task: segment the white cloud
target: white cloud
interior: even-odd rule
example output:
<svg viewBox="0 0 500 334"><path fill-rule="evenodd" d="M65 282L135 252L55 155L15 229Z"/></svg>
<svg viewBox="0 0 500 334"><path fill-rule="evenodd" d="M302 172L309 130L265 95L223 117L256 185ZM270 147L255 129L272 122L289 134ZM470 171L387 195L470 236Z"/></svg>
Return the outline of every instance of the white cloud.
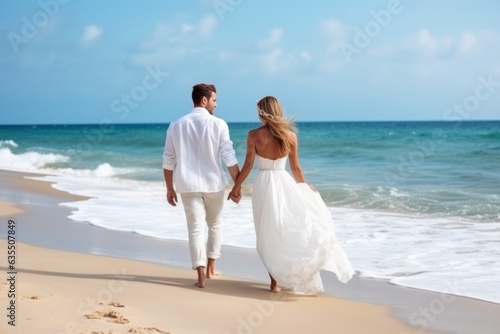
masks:
<svg viewBox="0 0 500 334"><path fill-rule="evenodd" d="M330 36L335 36L342 35L344 32L344 28L342 22L332 19L333 20L328 20L322 21L320 27L322 32L327 35Z"/></svg>
<svg viewBox="0 0 500 334"><path fill-rule="evenodd" d="M173 29L169 26L163 23L159 23L151 35L151 37L144 41L141 45L143 48L151 49L156 48L167 43L171 37Z"/></svg>
<svg viewBox="0 0 500 334"><path fill-rule="evenodd" d="M233 51L229 50L222 50L218 52L216 57L219 62L223 63L231 60L237 58L237 54Z"/></svg>
<svg viewBox="0 0 500 334"><path fill-rule="evenodd" d="M494 54L498 54L498 48L499 42L498 34L494 31L488 30L476 31L478 32L467 31L462 34L458 39L458 52L461 54L472 54L470 53L481 54L485 53Z"/></svg>
<svg viewBox="0 0 500 334"><path fill-rule="evenodd" d="M491 68L491 72L497 76L500 76L500 62L498 62L494 64Z"/></svg>
<svg viewBox="0 0 500 334"><path fill-rule="evenodd" d="M390 42L386 42L381 45L377 46L370 47L368 50L368 54L372 57L377 58L389 58L393 56L395 52L395 48Z"/></svg>
<svg viewBox="0 0 500 334"><path fill-rule="evenodd" d="M346 64L345 60L338 58L327 58L322 60L322 61L318 63L318 70L323 73L333 73L338 72L344 68Z"/></svg>
<svg viewBox="0 0 500 334"><path fill-rule="evenodd" d="M205 37L208 37L212 35L218 23L217 19L212 15L208 15L201 20L196 26L188 23L173 23L175 24L158 23L149 38L143 41L140 46L145 49L156 49L160 47L177 43L185 46L187 43L192 42L193 37L192 33L196 31L201 35ZM191 35L191 39L187 37Z"/></svg>
<svg viewBox="0 0 500 334"><path fill-rule="evenodd" d="M288 69L292 62L293 56L284 52L281 48L276 48L261 56L264 71L270 74L274 74Z"/></svg>
<svg viewBox="0 0 500 334"><path fill-rule="evenodd" d="M50 68L56 61L59 65L61 62L61 60L57 54L53 52L49 52L51 53L45 54L24 53L20 59L22 66L29 69L45 69Z"/></svg>
<svg viewBox="0 0 500 334"><path fill-rule="evenodd" d="M299 57L303 59L307 62L309 63L310 62L312 58L308 51L302 51L299 55Z"/></svg>
<svg viewBox="0 0 500 334"><path fill-rule="evenodd" d="M471 50L477 45L478 41L476 35L471 32L468 31L464 33L460 39L460 43L459 50L460 53L465 53Z"/></svg>
<svg viewBox="0 0 500 334"><path fill-rule="evenodd" d="M215 29L218 23L219 22L215 16L211 15L208 15L202 19L198 27L199 31L203 36L208 37L212 36Z"/></svg>
<svg viewBox="0 0 500 334"><path fill-rule="evenodd" d="M176 23L172 24L162 23L158 23L149 37L140 43L140 50L130 56L130 62L137 66L143 66L155 64L167 64L171 65L174 62L179 60L201 52L195 45L196 39L200 37L197 32L203 36L210 36L213 32L217 22L213 16L209 15L202 19L196 26L188 23Z"/></svg>
<svg viewBox="0 0 500 334"><path fill-rule="evenodd" d="M256 46L262 53L259 58L262 70L268 74L273 74L288 70L293 61L294 57L293 55L284 51L279 45L282 40L284 33L283 29L276 28L271 30L266 38L257 41ZM306 53L302 52L302 58L307 57Z"/></svg>
<svg viewBox="0 0 500 334"><path fill-rule="evenodd" d="M404 43L407 48L415 50L424 56L430 57L439 55L449 50L454 45L453 41L450 37L446 36L440 38L432 36L430 32L426 29L421 29L416 35L412 37Z"/></svg>
<svg viewBox="0 0 500 334"><path fill-rule="evenodd" d="M95 41L101 36L103 32L102 28L94 24L85 27L83 35L81 39L80 38L80 43L85 44L89 44Z"/></svg>
<svg viewBox="0 0 500 334"><path fill-rule="evenodd" d="M489 30L477 31L467 31L455 36L436 36L425 29L420 31L415 35L405 41L401 46L402 50L410 51L415 54L428 59L444 56L451 57L458 59L465 56L469 57L473 55L487 59L493 55L498 53L499 38L497 33Z"/></svg>
<svg viewBox="0 0 500 334"><path fill-rule="evenodd" d="M142 50L130 56L130 60L134 65L142 67L155 64L169 64L173 61L185 56L190 52L188 47L189 41L185 36L196 28L192 25L185 23L175 25L171 25L164 23L158 23L149 37L140 43L140 47Z"/></svg>
<svg viewBox="0 0 500 334"><path fill-rule="evenodd" d="M346 30L341 21L331 19L333 20L326 20L321 22L320 27L320 31L322 35L326 37L327 49L328 53L334 53L339 51L339 46L345 37L345 32Z"/></svg>
<svg viewBox="0 0 500 334"><path fill-rule="evenodd" d="M144 67L149 65L162 64L170 64L171 62L186 56L189 52L186 48L180 47L175 47L161 46L154 50L154 52L149 53L135 54L130 57L130 61L135 65L140 67Z"/></svg>
<svg viewBox="0 0 500 334"><path fill-rule="evenodd" d="M257 42L257 46L261 48L271 48L279 44L285 32L281 29L277 28L270 31L269 36L265 39L261 40Z"/></svg>
<svg viewBox="0 0 500 334"><path fill-rule="evenodd" d="M420 49L423 53L428 54L434 54L438 49L439 45L439 41L431 35L429 31L424 29L424 30L419 31L416 37L414 37L414 42L416 47Z"/></svg>
<svg viewBox="0 0 500 334"><path fill-rule="evenodd" d="M183 33L188 32L194 29L194 27L195 26L191 25L185 23L181 25L181 29Z"/></svg>

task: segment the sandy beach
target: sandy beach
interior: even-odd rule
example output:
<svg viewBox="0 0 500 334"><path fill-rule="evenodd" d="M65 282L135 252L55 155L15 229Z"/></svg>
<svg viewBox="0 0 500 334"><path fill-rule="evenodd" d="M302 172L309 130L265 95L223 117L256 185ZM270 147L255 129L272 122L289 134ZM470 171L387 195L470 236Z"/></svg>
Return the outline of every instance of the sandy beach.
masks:
<svg viewBox="0 0 500 334"><path fill-rule="evenodd" d="M76 222L67 218L71 211L58 203L87 199L53 189L50 183L27 179L28 174L4 171L0 171L0 220L0 255L1 259L0 304L4 314L0 319L0 333L76 333L80 334L101 333L205 333L361 333L476 333L487 334L500 333L500 324L496 317L500 314L500 305L467 298L393 286L383 281L355 278L347 284L327 284L325 293L312 297L295 296L284 292L275 294L268 292L266 273L253 250L225 246L218 266L223 273L222 277L208 281L206 290L194 286L195 272L189 269L189 254L186 242L147 238L135 234L98 228L83 222ZM6 240L10 230L15 230L15 255L13 267L6 261L8 249L13 243Z"/></svg>

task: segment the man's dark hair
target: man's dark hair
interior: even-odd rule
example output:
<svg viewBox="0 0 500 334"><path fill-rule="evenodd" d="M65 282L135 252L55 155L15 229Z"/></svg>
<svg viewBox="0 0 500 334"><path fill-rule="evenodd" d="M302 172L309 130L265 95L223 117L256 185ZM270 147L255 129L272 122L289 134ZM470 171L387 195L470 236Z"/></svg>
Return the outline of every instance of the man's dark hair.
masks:
<svg viewBox="0 0 500 334"><path fill-rule="evenodd" d="M192 96L193 104L197 104L201 103L203 97L205 97L208 99L212 96L212 92L216 93L216 89L215 85L211 84L205 84L201 83L193 86Z"/></svg>

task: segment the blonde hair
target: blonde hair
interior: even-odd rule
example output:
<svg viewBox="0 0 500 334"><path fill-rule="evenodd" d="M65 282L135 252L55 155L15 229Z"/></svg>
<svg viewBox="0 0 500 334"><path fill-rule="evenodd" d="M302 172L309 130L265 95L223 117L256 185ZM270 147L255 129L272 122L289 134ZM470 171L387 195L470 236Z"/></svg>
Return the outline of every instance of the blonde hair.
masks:
<svg viewBox="0 0 500 334"><path fill-rule="evenodd" d="M272 96L266 96L257 102L257 108L259 117L263 123L267 124L271 133L279 147L280 153L285 154L291 153L292 149L292 143L289 135L289 131L297 132L294 119L288 119L284 116L282 107L278 99Z"/></svg>

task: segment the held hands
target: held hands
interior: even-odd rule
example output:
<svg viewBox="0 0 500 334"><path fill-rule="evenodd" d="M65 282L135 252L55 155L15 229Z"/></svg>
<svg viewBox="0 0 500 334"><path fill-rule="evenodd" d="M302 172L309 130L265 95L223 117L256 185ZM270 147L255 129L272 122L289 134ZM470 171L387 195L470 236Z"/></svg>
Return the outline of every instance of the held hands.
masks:
<svg viewBox="0 0 500 334"><path fill-rule="evenodd" d="M228 195L227 200L231 200L237 204L238 204L241 198L241 187L237 189L233 188L229 194Z"/></svg>

